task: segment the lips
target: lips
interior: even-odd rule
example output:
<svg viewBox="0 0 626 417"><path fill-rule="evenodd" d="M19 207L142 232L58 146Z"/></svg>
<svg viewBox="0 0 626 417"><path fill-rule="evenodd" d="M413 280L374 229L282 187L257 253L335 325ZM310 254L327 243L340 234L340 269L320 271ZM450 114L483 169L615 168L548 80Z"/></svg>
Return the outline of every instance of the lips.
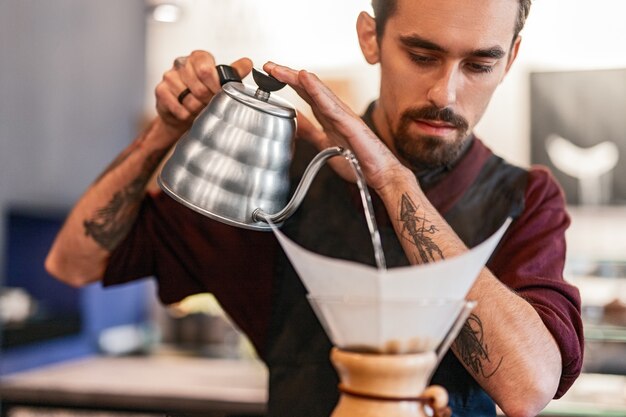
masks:
<svg viewBox="0 0 626 417"><path fill-rule="evenodd" d="M468 121L451 108L437 108L433 106L425 106L427 107L411 108L403 111L400 120L398 131L408 133L409 130L418 131L411 133L419 135L442 139L463 136L468 129Z"/></svg>
<svg viewBox="0 0 626 417"><path fill-rule="evenodd" d="M453 123L451 123L438 120L420 119L414 119L413 121L417 128L426 134L433 136L445 136L458 129Z"/></svg>

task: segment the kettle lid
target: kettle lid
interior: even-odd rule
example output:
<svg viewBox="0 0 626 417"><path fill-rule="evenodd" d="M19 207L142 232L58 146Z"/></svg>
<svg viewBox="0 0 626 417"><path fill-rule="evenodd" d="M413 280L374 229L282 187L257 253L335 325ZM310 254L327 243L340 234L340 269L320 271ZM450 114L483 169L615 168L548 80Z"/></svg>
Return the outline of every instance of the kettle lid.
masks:
<svg viewBox="0 0 626 417"><path fill-rule="evenodd" d="M260 70L253 69L255 82L260 85L258 89L240 82L227 82L222 87L224 92L232 98L244 104L266 113L276 116L286 118L296 118L296 110L292 104L281 98L270 94L270 92L282 88L283 84L279 82L272 77L264 74Z"/></svg>

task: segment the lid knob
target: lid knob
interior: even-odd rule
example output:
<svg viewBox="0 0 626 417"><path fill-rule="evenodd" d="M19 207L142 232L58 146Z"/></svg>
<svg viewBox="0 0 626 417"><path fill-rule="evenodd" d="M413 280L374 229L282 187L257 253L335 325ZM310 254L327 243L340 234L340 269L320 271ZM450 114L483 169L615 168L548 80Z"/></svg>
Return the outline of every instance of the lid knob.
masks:
<svg viewBox="0 0 626 417"><path fill-rule="evenodd" d="M277 91L284 87L286 84L278 80L272 76L260 70L253 68L253 78L255 82L259 87L254 96L264 101L268 100L271 92Z"/></svg>

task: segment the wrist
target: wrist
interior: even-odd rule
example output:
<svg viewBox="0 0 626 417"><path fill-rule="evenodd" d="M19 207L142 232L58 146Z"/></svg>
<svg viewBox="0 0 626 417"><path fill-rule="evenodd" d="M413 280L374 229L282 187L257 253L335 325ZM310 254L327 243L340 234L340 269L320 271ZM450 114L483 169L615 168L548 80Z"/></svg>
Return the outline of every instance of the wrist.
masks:
<svg viewBox="0 0 626 417"><path fill-rule="evenodd" d="M150 124L144 133L145 139L142 144L144 147L148 147L154 149L168 149L176 143L185 132L174 128L164 122L162 118L157 116Z"/></svg>
<svg viewBox="0 0 626 417"><path fill-rule="evenodd" d="M414 188L421 189L413 172L402 164L398 164L398 166L388 170L383 173L384 180L375 190L378 195L384 200L388 197L393 197L403 190Z"/></svg>

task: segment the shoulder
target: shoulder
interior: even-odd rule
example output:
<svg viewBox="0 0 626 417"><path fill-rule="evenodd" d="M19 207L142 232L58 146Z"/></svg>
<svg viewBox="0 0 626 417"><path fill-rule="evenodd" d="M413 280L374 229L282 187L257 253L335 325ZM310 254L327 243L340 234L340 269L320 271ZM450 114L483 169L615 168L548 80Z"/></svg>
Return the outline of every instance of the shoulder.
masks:
<svg viewBox="0 0 626 417"><path fill-rule="evenodd" d="M545 209L560 210L565 210L565 199L563 190L551 172L547 167L539 165L534 165L528 171L528 180L525 194L527 207L535 207L540 206Z"/></svg>
<svg viewBox="0 0 626 417"><path fill-rule="evenodd" d="M528 258L533 259L542 248L554 255L559 254L559 262L555 263L560 266L565 256L565 232L570 224L570 220L565 201L563 190L547 167L539 166L531 166L527 172L527 180L524 192L523 208L518 218L513 222L507 235L507 242L518 248L527 247L536 253ZM562 272L557 273L560 277Z"/></svg>

